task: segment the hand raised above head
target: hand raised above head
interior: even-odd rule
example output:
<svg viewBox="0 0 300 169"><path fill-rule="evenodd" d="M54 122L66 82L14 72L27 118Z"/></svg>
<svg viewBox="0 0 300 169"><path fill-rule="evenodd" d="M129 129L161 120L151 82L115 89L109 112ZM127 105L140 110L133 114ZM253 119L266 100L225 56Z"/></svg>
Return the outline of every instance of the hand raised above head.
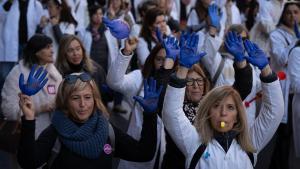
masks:
<svg viewBox="0 0 300 169"><path fill-rule="evenodd" d="M178 40L174 37L172 37L168 36L163 42L163 47L165 48L166 52L166 58L169 58L173 60L174 61L175 61L180 52L179 44Z"/></svg>
<svg viewBox="0 0 300 169"><path fill-rule="evenodd" d="M33 67L32 67L28 77L26 85L24 82L24 77L23 73L20 74L19 79L19 87L22 93L29 96L35 95L37 93L44 87L48 80L47 76L46 78L48 72L43 67L39 67L37 70L37 65L33 65Z"/></svg>
<svg viewBox="0 0 300 169"><path fill-rule="evenodd" d="M245 40L244 45L246 50L248 54L248 57L245 57L246 60L253 65L258 67L261 70L266 67L269 63L266 55L257 45L249 40Z"/></svg>
<svg viewBox="0 0 300 169"><path fill-rule="evenodd" d="M156 112L158 105L159 97L162 90L162 86L161 85L158 89L156 83L156 82L152 77L148 79L144 79L144 97L138 96L134 96L134 98L143 108L146 113L152 113Z"/></svg>
<svg viewBox="0 0 300 169"><path fill-rule="evenodd" d="M124 21L120 19L111 20L106 17L103 17L103 22L109 29L111 33L115 38L120 39L124 39L129 37L130 32L130 28L128 24Z"/></svg>
<svg viewBox="0 0 300 169"><path fill-rule="evenodd" d="M208 13L210 21L210 26L214 27L218 29L220 28L220 15L218 10L218 6L216 4L212 4L210 5L209 5L208 9Z"/></svg>
<svg viewBox="0 0 300 169"><path fill-rule="evenodd" d="M189 68L191 68L195 63L199 62L202 57L207 54L204 52L203 52L199 54L197 52L198 44L199 40L199 36L193 33L193 34L186 33L188 34L183 33L181 36L180 41L180 49L179 64L184 67Z"/></svg>
<svg viewBox="0 0 300 169"><path fill-rule="evenodd" d="M225 46L228 52L234 56L234 60L238 62L240 62L244 60L244 48L243 41L240 35L239 35L235 32L228 32L225 39Z"/></svg>

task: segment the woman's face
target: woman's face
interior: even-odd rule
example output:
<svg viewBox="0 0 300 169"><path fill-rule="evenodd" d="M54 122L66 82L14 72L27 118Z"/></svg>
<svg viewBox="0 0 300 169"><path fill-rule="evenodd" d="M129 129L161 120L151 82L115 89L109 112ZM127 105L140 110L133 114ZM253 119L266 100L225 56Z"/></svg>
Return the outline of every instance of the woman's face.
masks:
<svg viewBox="0 0 300 169"><path fill-rule="evenodd" d="M103 15L102 9L98 9L96 12L96 13L93 14L91 20L92 20L92 24L93 24L97 25L102 23L102 19Z"/></svg>
<svg viewBox="0 0 300 169"><path fill-rule="evenodd" d="M72 40L68 48L67 49L66 56L67 54L67 61L71 63L71 64L78 65L80 64L83 58L83 52L82 48L80 44L77 40Z"/></svg>
<svg viewBox="0 0 300 169"><path fill-rule="evenodd" d="M86 85L84 89L80 91L74 91L68 99L69 109L71 110L70 112L73 118L78 121L83 122L89 119L89 118L93 112L94 108L94 99L91 86L90 85Z"/></svg>
<svg viewBox="0 0 300 169"><path fill-rule="evenodd" d="M237 106L232 96L227 96L222 100L213 104L213 105L210 109L209 115L210 113L210 119L211 125L213 129L219 132L227 132L231 130L236 122L237 122ZM221 122L225 122L225 126L223 127L221 127Z"/></svg>
<svg viewBox="0 0 300 169"><path fill-rule="evenodd" d="M283 18L283 22L284 20L285 25L291 28L293 28L295 20L298 24L300 20L300 10L297 5L293 4L292 4L288 6L285 12Z"/></svg>
<svg viewBox="0 0 300 169"><path fill-rule="evenodd" d="M40 66L41 65L44 65L49 63L53 63L53 46L52 44L48 44L46 47L40 50L35 54L39 61Z"/></svg>
<svg viewBox="0 0 300 169"><path fill-rule="evenodd" d="M53 17L58 16L60 14L61 8L53 1L55 0L50 0L49 2L48 0L47 6L50 18Z"/></svg>
<svg viewBox="0 0 300 169"><path fill-rule="evenodd" d="M154 64L155 70L157 70L161 68L164 64L165 59L166 57L166 53L164 49L161 49L157 54L154 59Z"/></svg>
<svg viewBox="0 0 300 169"><path fill-rule="evenodd" d="M166 33L167 29L166 20L165 22L165 17L164 15L161 15L157 16L153 25L153 32L157 26L158 27L162 33Z"/></svg>
<svg viewBox="0 0 300 169"><path fill-rule="evenodd" d="M203 77L202 77L197 73L194 71L189 73L188 73L187 77L187 81L188 81L186 86L186 99L190 102L197 103L201 100L203 95L205 82L204 81Z"/></svg>

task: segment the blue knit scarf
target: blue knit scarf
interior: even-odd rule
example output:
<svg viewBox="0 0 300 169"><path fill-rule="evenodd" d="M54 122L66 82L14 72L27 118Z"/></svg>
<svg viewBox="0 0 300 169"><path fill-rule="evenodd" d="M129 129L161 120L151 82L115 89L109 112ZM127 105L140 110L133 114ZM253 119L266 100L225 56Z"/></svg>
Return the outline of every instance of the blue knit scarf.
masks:
<svg viewBox="0 0 300 169"><path fill-rule="evenodd" d="M53 125L57 131L59 136L59 140L70 150L75 153L83 157L90 159L98 159L103 149L103 147L106 143L108 138L108 121L99 112L93 113L89 119L84 123L80 126L78 125L69 118L64 113L60 111L56 111L53 116L52 121Z"/></svg>

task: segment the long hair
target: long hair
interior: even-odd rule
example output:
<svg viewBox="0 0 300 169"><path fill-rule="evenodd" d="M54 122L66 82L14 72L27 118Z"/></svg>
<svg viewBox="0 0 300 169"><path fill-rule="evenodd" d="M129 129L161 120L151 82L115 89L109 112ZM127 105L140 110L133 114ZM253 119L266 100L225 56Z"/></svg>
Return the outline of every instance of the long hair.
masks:
<svg viewBox="0 0 300 169"><path fill-rule="evenodd" d="M89 81L85 82L84 82L79 79L77 79L77 81L75 83L71 84L66 83L65 80L62 81L59 86L58 91L56 98L56 108L61 111L62 111L68 115L69 116L73 115L72 114L72 108L67 104L69 99L71 95L74 91L79 91L83 90L89 84L92 89L92 90L94 101L94 108L93 112L95 112L98 110L100 110L108 119L109 115L109 114L106 108L102 102L101 99L101 95L96 83L95 82L93 79ZM81 73L72 73L78 75Z"/></svg>
<svg viewBox="0 0 300 169"><path fill-rule="evenodd" d="M154 63L155 58L158 52L162 49L164 49L162 45L161 44L157 44L150 52L149 56L147 58L143 67L142 72L143 78L146 78L150 77L151 73L155 70Z"/></svg>
<svg viewBox="0 0 300 169"><path fill-rule="evenodd" d="M285 4L281 15L278 23L277 26L281 26L279 25L282 24L286 25L285 21L284 20L284 15L286 14L287 10L287 8L291 5L296 5L300 10L300 2L298 1L295 1L291 2L286 2L286 4Z"/></svg>
<svg viewBox="0 0 300 169"><path fill-rule="evenodd" d="M83 60L82 58L83 65L82 69L87 72L91 74L93 74L96 70L95 66L93 66L92 60L87 56L86 51L81 41L77 36L73 35L64 35L60 41L56 63L56 67L61 74L64 75L67 73L72 72L71 68L67 60L67 51L70 44L73 40L74 40L78 41L81 47L83 54Z"/></svg>
<svg viewBox="0 0 300 169"><path fill-rule="evenodd" d="M203 79L204 81L204 85L203 96L205 96L211 89L211 83L209 79L206 75L203 70L198 64L194 64L191 69L188 70L188 74L194 72L195 72L200 75Z"/></svg>
<svg viewBox="0 0 300 169"><path fill-rule="evenodd" d="M231 95L235 103L237 110L237 123L235 124L234 125L232 130L238 132L237 139L237 141L243 150L247 152L255 152L255 149L253 147L248 130L247 120L246 113L244 106L240 97L239 93L230 86L221 86L223 87L219 87L215 88L208 93L200 102L199 109L196 116L194 126L195 124L196 129L201 136L202 142L207 145L213 138L214 131L211 125L210 120L210 110L214 105L217 102Z"/></svg>
<svg viewBox="0 0 300 169"><path fill-rule="evenodd" d="M150 8L146 13L144 19L143 17L142 29L141 27L140 37L143 37L147 43L151 43L151 41L156 41L152 36L152 32L151 28L153 28L153 24L155 23L157 16L164 15L164 13L161 9L157 8Z"/></svg>
<svg viewBox="0 0 300 169"><path fill-rule="evenodd" d="M58 2L58 0L47 0L49 1L53 1L57 6L61 7L60 18L59 22L65 22L74 24L76 26L78 24L76 20L72 14L71 9L65 0L61 0L61 3Z"/></svg>

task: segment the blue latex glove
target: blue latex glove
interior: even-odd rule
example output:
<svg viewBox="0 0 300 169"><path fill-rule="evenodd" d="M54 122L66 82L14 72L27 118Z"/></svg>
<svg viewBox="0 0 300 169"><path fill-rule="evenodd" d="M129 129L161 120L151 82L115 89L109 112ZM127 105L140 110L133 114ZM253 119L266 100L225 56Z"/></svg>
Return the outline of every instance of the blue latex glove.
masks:
<svg viewBox="0 0 300 169"><path fill-rule="evenodd" d="M298 26L298 24L295 20L294 27L294 31L297 38L300 39L300 34Z"/></svg>
<svg viewBox="0 0 300 169"><path fill-rule="evenodd" d="M253 43L249 40L245 40L244 45L249 56L244 58L253 65L258 67L261 70L266 67L269 63L265 53L254 43Z"/></svg>
<svg viewBox="0 0 300 169"><path fill-rule="evenodd" d="M174 61L175 61L180 52L179 44L178 40L174 37L170 37L168 36L163 42L163 47L165 48L166 52L166 58L170 58Z"/></svg>
<svg viewBox="0 0 300 169"><path fill-rule="evenodd" d="M244 50L243 41L240 35L239 35L235 32L228 32L225 39L225 46L228 52L234 56L234 60L238 62L240 62L244 60Z"/></svg>
<svg viewBox="0 0 300 169"><path fill-rule="evenodd" d="M157 39L159 42L159 43L163 44L163 35L160 30L158 26L157 28L156 26L155 31Z"/></svg>
<svg viewBox="0 0 300 169"><path fill-rule="evenodd" d="M211 24L210 22L211 25L209 26L212 26L218 29L220 28L220 16L218 10L218 6L216 4L213 4L209 5L208 9L208 13L210 20Z"/></svg>
<svg viewBox="0 0 300 169"><path fill-rule="evenodd" d="M180 49L179 64L184 67L189 68L190 68L202 58L202 57L207 54L204 52L197 54L197 50L199 38L199 36L195 34L191 34L187 33L188 34L182 34L180 40Z"/></svg>
<svg viewBox="0 0 300 169"><path fill-rule="evenodd" d="M37 65L34 65L31 69L30 73L27 80L27 84L24 84L24 77L23 73L20 74L19 79L19 87L22 93L26 95L31 96L35 94L41 90L45 85L47 83L48 79L46 76L48 72L42 67L40 67L36 72Z"/></svg>
<svg viewBox="0 0 300 169"><path fill-rule="evenodd" d="M128 24L120 19L111 20L105 17L103 17L103 22L106 26L107 27L108 27L112 35L118 39L121 39L128 38L130 33L130 29Z"/></svg>
<svg viewBox="0 0 300 169"><path fill-rule="evenodd" d="M162 86L160 86L157 90L156 82L157 81L152 78L149 78L149 82L146 78L144 81L144 97L138 96L136 96L132 97L143 107L145 113L152 113L156 112L158 105L159 97L162 90Z"/></svg>

